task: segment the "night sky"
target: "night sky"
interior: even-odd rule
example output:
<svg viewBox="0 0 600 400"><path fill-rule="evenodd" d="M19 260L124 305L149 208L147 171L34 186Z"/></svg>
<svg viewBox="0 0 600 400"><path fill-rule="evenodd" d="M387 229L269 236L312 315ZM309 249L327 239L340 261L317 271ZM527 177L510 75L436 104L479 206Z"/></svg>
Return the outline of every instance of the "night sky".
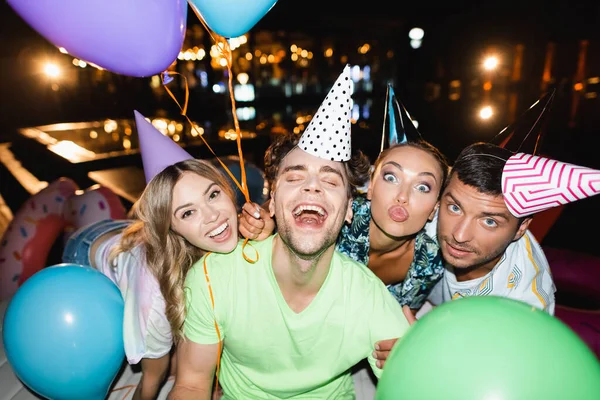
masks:
<svg viewBox="0 0 600 400"><path fill-rule="evenodd" d="M386 0L343 1L339 0L280 0L254 28L312 30L320 27L327 28L328 22L333 18L353 19L357 25L366 19L381 18L403 21L408 25L417 25L425 29L427 36L439 40L443 37L447 43L460 42L466 39L503 40L525 39L533 37L557 41L575 39L589 39L600 38L600 2L592 0L582 0L568 1L548 0L460 1L451 2L416 0L409 2ZM0 6L0 55L4 58L11 55L23 44L36 38L36 33L26 25L5 1ZM189 22L198 21L194 13L189 12Z"/></svg>
<svg viewBox="0 0 600 400"><path fill-rule="evenodd" d="M578 42L582 39L590 40L587 76L600 75L600 1L544 1L540 0L470 1L445 2L417 0L410 2L387 0L344 1L336 0L280 0L253 29L290 30L309 33L312 37L344 26L349 36L369 38L371 30L386 29L391 33L396 29L399 43L409 49L407 33L414 25L425 29L424 45L419 51L420 57L410 61L413 65L398 79L405 81L429 79L415 74L431 74L435 59L441 59L448 67L448 75L459 74L458 68L472 67L478 60L478 52L487 45L524 43L529 56L539 65L543 60L546 43L553 40L560 49L555 70L560 74L572 75L576 64ZM5 1L0 6L0 66L3 78L0 82L0 119L7 121L15 115L13 104L10 112L3 110L2 103L22 101L17 110L24 110L33 104L19 97L31 80L23 60L29 55L44 51L52 53L56 50L20 18ZM197 23L197 16L190 9L188 16L189 23Z"/></svg>

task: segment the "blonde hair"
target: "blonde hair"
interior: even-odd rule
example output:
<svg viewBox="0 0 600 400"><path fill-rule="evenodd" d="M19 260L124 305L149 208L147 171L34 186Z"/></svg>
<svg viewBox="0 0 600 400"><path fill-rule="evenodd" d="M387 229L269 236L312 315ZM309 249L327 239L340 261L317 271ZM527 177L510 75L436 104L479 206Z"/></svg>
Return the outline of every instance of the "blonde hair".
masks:
<svg viewBox="0 0 600 400"><path fill-rule="evenodd" d="M174 187L185 172L191 172L217 183L235 204L233 189L224 175L212 165L202 160L191 159L177 163L166 168L152 179L132 208L131 216L135 221L124 230L121 240L111 251L109 259L112 264L120 253L129 251L140 245L145 258L146 265L158 282L165 301L166 316L170 324L175 342L183 338L183 326L185 315L184 281L187 273L193 264L204 254L204 250L196 247L171 229L171 220L172 196Z"/></svg>

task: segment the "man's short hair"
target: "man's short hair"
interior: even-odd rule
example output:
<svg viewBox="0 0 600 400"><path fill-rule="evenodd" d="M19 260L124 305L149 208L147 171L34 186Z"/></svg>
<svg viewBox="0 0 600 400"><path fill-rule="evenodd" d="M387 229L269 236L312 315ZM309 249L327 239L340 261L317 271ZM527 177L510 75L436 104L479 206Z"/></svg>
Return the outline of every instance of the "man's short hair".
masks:
<svg viewBox="0 0 600 400"><path fill-rule="evenodd" d="M450 180L455 174L462 183L475 188L481 193L495 196L503 195L501 184L503 170L507 160L514 154L507 150L492 144L483 142L478 142L468 146L461 151L453 165L449 177Z"/></svg>
<svg viewBox="0 0 600 400"><path fill-rule="evenodd" d="M265 154L264 161L265 175L270 187L273 188L278 174L281 161L290 151L296 147L302 135L290 132L289 133L278 135L268 148ZM349 183L349 195L353 196L358 193L358 188L364 186L369 179L370 167L370 162L367 156L360 151L353 153L350 160L343 163Z"/></svg>

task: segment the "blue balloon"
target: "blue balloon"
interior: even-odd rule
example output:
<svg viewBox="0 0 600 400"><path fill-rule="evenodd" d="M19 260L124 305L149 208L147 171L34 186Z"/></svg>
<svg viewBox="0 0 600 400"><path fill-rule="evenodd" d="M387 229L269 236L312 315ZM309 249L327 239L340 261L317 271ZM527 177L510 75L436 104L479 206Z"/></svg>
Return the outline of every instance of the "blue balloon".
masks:
<svg viewBox="0 0 600 400"><path fill-rule="evenodd" d="M123 327L124 302L119 289L110 279L95 269L72 264L58 264L41 270L25 281L12 298L5 313L3 332L4 345L7 358L18 378L33 391L47 398L56 400L81 399L99 400L105 398L111 385L124 361Z"/></svg>
<svg viewBox="0 0 600 400"><path fill-rule="evenodd" d="M197 12L212 31L226 38L231 38L240 36L246 33L271 10L278 0L189 0L190 6Z"/></svg>

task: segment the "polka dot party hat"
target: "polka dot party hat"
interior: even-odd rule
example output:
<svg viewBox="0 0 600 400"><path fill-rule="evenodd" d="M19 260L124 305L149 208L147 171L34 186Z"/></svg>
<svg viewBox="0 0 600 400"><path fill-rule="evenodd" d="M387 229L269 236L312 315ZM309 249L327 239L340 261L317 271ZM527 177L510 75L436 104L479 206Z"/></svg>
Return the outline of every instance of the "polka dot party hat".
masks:
<svg viewBox="0 0 600 400"><path fill-rule="evenodd" d="M350 68L348 64L333 85L328 94L304 131L299 142L298 147L310 154L323 159L335 161L348 161L351 157L351 109L352 81L350 77Z"/></svg>

